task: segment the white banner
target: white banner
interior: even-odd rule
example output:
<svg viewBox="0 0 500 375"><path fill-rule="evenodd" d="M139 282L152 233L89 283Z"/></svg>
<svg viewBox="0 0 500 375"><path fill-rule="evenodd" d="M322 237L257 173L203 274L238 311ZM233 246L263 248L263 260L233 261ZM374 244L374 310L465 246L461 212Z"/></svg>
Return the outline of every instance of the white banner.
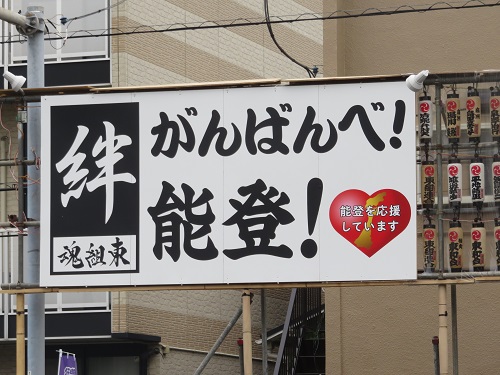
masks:
<svg viewBox="0 0 500 375"><path fill-rule="evenodd" d="M289 86L42 97L42 217L41 284L45 286L195 284L416 279L416 221L415 110L414 95L403 82L383 83Z"/></svg>

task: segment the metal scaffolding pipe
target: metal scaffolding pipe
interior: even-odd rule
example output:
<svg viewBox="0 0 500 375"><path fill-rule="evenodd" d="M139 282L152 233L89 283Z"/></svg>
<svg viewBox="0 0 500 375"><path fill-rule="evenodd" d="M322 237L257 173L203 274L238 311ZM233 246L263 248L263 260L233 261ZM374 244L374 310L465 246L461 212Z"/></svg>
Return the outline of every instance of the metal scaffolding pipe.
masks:
<svg viewBox="0 0 500 375"><path fill-rule="evenodd" d="M22 96L22 98L19 94L19 93L12 91L14 90L9 89L4 92L14 96L3 96L0 98L0 102L5 103L17 103L22 101L23 102L41 102L41 96L39 95L33 96L35 95Z"/></svg>
<svg viewBox="0 0 500 375"><path fill-rule="evenodd" d="M447 321L446 290L446 285L438 285L439 309L439 341L440 363L440 368L441 374L448 374L448 342L447 338L448 334ZM437 223L438 237L439 271L440 277L444 272L444 246L443 223L443 196L442 161L442 153L438 151L436 156L437 200ZM435 101L436 113L435 117L436 121L437 147L441 146L442 142L441 115L441 84L437 83L435 86Z"/></svg>
<svg viewBox="0 0 500 375"><path fill-rule="evenodd" d="M0 284L0 289L3 290L19 290L35 288L40 288L40 284L30 283L24 283L20 282L18 283L4 283Z"/></svg>
<svg viewBox="0 0 500 375"><path fill-rule="evenodd" d="M471 83L492 82L496 82L500 81L500 70L493 71L483 71L471 73L457 74L450 73L448 74L429 74L424 83L425 86L449 84L464 84Z"/></svg>
<svg viewBox="0 0 500 375"><path fill-rule="evenodd" d="M438 151L436 157L437 201L437 220L438 242L438 253L439 273L444 273L444 247L443 224L443 187L442 155L441 151ZM436 83L435 90L435 97L436 117L435 115L436 122L437 146L440 147L442 142L441 115L441 86Z"/></svg>
<svg viewBox="0 0 500 375"><path fill-rule="evenodd" d="M268 358L267 335L267 302L266 289L262 288L261 291L261 325L262 347L262 371L263 375L267 375L268 371L268 363L267 365Z"/></svg>
<svg viewBox="0 0 500 375"><path fill-rule="evenodd" d="M451 313L452 335L452 349L453 371L453 375L458 375L458 341L457 318L457 302L456 289L456 285L451 285Z"/></svg>
<svg viewBox="0 0 500 375"><path fill-rule="evenodd" d="M219 347L227 336L238 320L241 315L243 310L241 305L238 310L219 337L214 344L201 363L193 375L198 375L202 373L202 372L209 362Z"/></svg>
<svg viewBox="0 0 500 375"><path fill-rule="evenodd" d="M451 149L452 144L436 145L430 144L427 146L429 150L436 150ZM497 148L498 146L498 142L481 142L480 144L480 148L482 149L487 148ZM457 148L460 149L470 149L471 147L470 143L456 143ZM416 151L420 151L425 149L421 146L416 146Z"/></svg>
<svg viewBox="0 0 500 375"><path fill-rule="evenodd" d="M26 25L26 17L22 15L0 7L0 19L20 27L25 27Z"/></svg>
<svg viewBox="0 0 500 375"><path fill-rule="evenodd" d="M440 374L444 375L448 374L448 332L447 319L448 313L447 313L446 290L447 290L446 285L438 285L438 305L439 327L439 346L440 358L439 356L440 364Z"/></svg>
<svg viewBox="0 0 500 375"><path fill-rule="evenodd" d="M244 375L253 375L252 362L252 344L251 321L251 301L252 295L248 289L245 289L242 296L243 318L243 347L244 369Z"/></svg>
<svg viewBox="0 0 500 375"><path fill-rule="evenodd" d="M26 354L25 337L26 327L24 310L25 304L25 298L24 294L17 294L17 300L16 339L16 367L17 375L23 375L26 371ZM18 164L17 168L18 178L18 220L20 220L19 225L23 224L25 216L24 197L24 184L23 180L25 172L23 164ZM17 284L21 286L24 281L24 233L18 232L18 260L17 264L18 270ZM18 124L18 154L20 158L24 158L24 135L22 125Z"/></svg>
<svg viewBox="0 0 500 375"><path fill-rule="evenodd" d="M438 279L472 279L476 277L496 276L496 277L500 276L500 271L480 271L466 272L464 271L460 273L449 272L441 274L439 273L424 273L417 275L417 279L421 280Z"/></svg>
<svg viewBox="0 0 500 375"><path fill-rule="evenodd" d="M39 227L40 225L40 221L27 221L23 222L0 222L0 228L12 228L14 224L17 227L21 228L28 227Z"/></svg>
<svg viewBox="0 0 500 375"><path fill-rule="evenodd" d="M17 159L15 160L0 160L0 167L6 166L10 166L29 165L35 165L35 160L21 160Z"/></svg>

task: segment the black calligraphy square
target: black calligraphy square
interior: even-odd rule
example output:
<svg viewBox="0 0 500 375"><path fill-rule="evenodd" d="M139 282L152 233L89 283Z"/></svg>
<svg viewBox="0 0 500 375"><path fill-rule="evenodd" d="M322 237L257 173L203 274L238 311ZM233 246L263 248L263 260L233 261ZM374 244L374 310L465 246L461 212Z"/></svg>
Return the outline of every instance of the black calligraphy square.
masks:
<svg viewBox="0 0 500 375"><path fill-rule="evenodd" d="M138 272L139 210L139 103L113 103L106 104L55 106L51 108L50 150L51 160L50 201L51 261L51 274L57 268L57 273L85 273Z"/></svg>

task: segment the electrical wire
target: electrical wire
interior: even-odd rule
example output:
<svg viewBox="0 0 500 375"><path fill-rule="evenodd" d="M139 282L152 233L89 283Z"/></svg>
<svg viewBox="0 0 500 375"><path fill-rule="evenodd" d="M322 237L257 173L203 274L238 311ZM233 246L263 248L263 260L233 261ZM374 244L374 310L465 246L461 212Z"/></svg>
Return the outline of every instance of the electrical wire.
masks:
<svg viewBox="0 0 500 375"><path fill-rule="evenodd" d="M300 22L345 19L376 16L383 16L414 13L426 13L434 11L471 9L489 7L495 7L500 6L500 0L490 3L478 0L471 0L463 2L437 2L433 4L417 5L404 5L393 8L370 8L362 10L340 10L330 13L303 13L299 15L270 16L269 21L265 19L249 18L242 18L227 20L194 22L190 23L176 23L165 25L152 25L148 26L144 25L133 27L86 30L77 30L67 37L69 39L85 38L157 33L211 29L253 26L271 24L288 24ZM98 13L116 6L128 0L121 0L120 2L109 7L82 16L74 17L72 20L80 19ZM0 42L0 44L22 43L26 40L11 40L12 37L3 37L7 39ZM61 39L61 37L49 37L44 40L54 40ZM58 33L51 33L48 35L58 35Z"/></svg>
<svg viewBox="0 0 500 375"><path fill-rule="evenodd" d="M316 73L307 66L301 63L288 54L277 41L272 28L270 19L269 10L269 4L268 0L264 0L264 9L266 24L271 38L276 46L280 51L284 55L290 60L297 65L305 69L311 79L316 77Z"/></svg>
<svg viewBox="0 0 500 375"><path fill-rule="evenodd" d="M57 47L52 44L52 40L49 40L50 45L53 49L57 50L62 49L65 45L67 41L68 33L67 28L67 24L65 29L66 31L65 36L61 36L63 35L59 33L55 24L49 19L47 19L47 22L51 24L54 27L56 35L58 35L62 41L63 41L61 46L59 47ZM49 34L50 33L46 22L45 25L45 26L47 34Z"/></svg>
<svg viewBox="0 0 500 375"><path fill-rule="evenodd" d="M500 0L492 3L488 3L484 1L474 0L463 2L437 2L433 4L419 5L404 5L394 8L370 8L363 10L341 10L326 14L312 13L304 13L299 15L279 16L270 16L269 20L253 18L241 18L229 20L213 21L207 21L188 23L176 23L165 25L147 26L143 25L135 27L88 30L81 30L75 31L68 36L69 39L116 36L185 31L240 27L273 24L288 24L298 22L345 19L376 16L383 16L414 13L426 13L435 11L472 9L479 8L500 6ZM1 41L0 44L12 43L16 43L19 41L10 40L5 41ZM60 37L50 37L45 40L53 40L60 39Z"/></svg>
<svg viewBox="0 0 500 375"><path fill-rule="evenodd" d="M74 17L69 19L60 14L61 18L60 17L61 24L56 25L52 22L50 18L45 20L49 23L54 27L55 31L54 33L60 38L58 39L63 39L63 43L62 43L61 47L55 47L52 43L52 39L48 39L52 48L57 50L62 49L65 45L68 38L68 28L71 23L76 20L82 19L93 15L98 14L104 11L108 11L113 8L123 3L128 0L120 0L115 4L92 12L79 16ZM65 26L65 36L62 36L57 29L57 26ZM45 27L48 35L50 33L46 23ZM58 17L57 16L51 17L53 18Z"/></svg>
<svg viewBox="0 0 500 375"><path fill-rule="evenodd" d="M83 15L67 19L64 22L64 24L69 24L67 25L68 27L70 23L76 20L85 18L93 15L98 14L104 11L107 11L127 1L128 0L121 0L116 3L107 7L88 13Z"/></svg>

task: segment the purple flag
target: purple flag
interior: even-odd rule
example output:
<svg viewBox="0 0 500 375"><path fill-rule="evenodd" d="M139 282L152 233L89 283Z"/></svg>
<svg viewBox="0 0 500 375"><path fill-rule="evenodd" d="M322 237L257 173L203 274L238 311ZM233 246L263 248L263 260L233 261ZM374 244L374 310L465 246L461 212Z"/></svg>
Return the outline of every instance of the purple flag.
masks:
<svg viewBox="0 0 500 375"><path fill-rule="evenodd" d="M74 354L70 353L64 352L61 350L59 352L59 364L58 375L77 375L77 368L76 357Z"/></svg>

